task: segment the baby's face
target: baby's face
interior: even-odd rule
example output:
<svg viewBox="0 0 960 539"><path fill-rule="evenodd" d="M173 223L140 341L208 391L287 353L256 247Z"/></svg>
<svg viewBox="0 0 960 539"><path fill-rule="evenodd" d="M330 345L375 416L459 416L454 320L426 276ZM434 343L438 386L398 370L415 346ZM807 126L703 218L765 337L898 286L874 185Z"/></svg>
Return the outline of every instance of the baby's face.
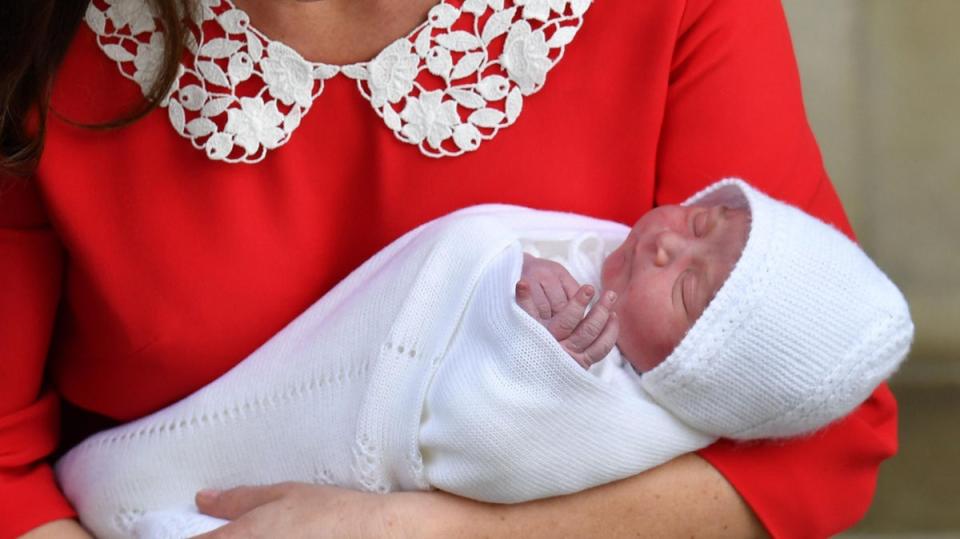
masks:
<svg viewBox="0 0 960 539"><path fill-rule="evenodd" d="M749 228L749 213L745 210L727 208L723 206L658 206L646 214L635 224L625 241L603 262L602 281L604 289L615 291L619 296L614 308L620 320L620 331L617 345L631 364L640 371L648 371L664 360L672 351L704 310L729 275L745 244Z"/></svg>

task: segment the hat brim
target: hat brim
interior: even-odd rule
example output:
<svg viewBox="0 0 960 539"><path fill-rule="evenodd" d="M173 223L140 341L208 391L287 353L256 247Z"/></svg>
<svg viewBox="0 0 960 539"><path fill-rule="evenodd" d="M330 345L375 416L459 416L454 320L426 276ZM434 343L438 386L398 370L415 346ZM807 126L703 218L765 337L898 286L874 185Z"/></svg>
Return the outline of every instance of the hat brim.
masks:
<svg viewBox="0 0 960 539"><path fill-rule="evenodd" d="M681 204L682 206L701 205L723 205L728 207L740 209L744 208L748 209L750 205L745 190L744 181L736 178L727 178L711 185L693 195Z"/></svg>

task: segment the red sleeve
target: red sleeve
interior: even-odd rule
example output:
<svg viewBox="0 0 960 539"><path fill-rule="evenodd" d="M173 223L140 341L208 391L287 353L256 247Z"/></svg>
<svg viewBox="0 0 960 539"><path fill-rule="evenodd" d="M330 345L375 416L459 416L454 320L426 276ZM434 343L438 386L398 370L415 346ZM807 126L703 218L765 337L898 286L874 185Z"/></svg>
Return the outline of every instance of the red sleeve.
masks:
<svg viewBox="0 0 960 539"><path fill-rule="evenodd" d="M56 448L60 402L54 393L42 390L43 373L59 296L62 267L62 256L59 244L48 224L33 181L12 181L0 175L0 508L0 538L15 537L49 521L73 516L74 512L58 489L50 466L42 461Z"/></svg>
<svg viewBox="0 0 960 539"><path fill-rule="evenodd" d="M777 0L688 0L675 47L657 164L657 204L680 201L718 178L740 176L773 196L792 202L852 235L852 231L826 172L805 116L798 73L782 8ZM699 453L732 483L774 537L828 537L855 524L865 513L871 501L880 464L895 453L897 445L896 403L885 384L849 417L812 436L783 443L741 444L722 441Z"/></svg>

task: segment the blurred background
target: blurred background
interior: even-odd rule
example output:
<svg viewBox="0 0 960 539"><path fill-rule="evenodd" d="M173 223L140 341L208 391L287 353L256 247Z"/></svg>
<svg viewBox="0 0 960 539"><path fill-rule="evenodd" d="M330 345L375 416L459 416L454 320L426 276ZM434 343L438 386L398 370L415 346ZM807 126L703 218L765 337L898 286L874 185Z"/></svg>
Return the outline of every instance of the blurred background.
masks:
<svg viewBox="0 0 960 539"><path fill-rule="evenodd" d="M819 141L827 167L845 205L862 246L906 293L916 326L916 337L910 359L890 383L900 403L900 454L883 466L877 494L868 516L844 538L960 538L960 0L783 0L796 48L810 121Z"/></svg>

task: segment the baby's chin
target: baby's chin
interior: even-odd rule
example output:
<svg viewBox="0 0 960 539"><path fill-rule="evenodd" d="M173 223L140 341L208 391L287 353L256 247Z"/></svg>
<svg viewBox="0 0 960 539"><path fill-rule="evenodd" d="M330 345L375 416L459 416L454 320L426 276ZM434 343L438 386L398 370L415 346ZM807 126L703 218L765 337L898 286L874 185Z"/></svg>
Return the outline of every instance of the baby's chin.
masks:
<svg viewBox="0 0 960 539"><path fill-rule="evenodd" d="M654 369L666 359L666 355L662 357L648 353L638 353L635 351L631 355L629 344L623 342L618 339L617 346L626 362L630 364L637 373L642 374Z"/></svg>

